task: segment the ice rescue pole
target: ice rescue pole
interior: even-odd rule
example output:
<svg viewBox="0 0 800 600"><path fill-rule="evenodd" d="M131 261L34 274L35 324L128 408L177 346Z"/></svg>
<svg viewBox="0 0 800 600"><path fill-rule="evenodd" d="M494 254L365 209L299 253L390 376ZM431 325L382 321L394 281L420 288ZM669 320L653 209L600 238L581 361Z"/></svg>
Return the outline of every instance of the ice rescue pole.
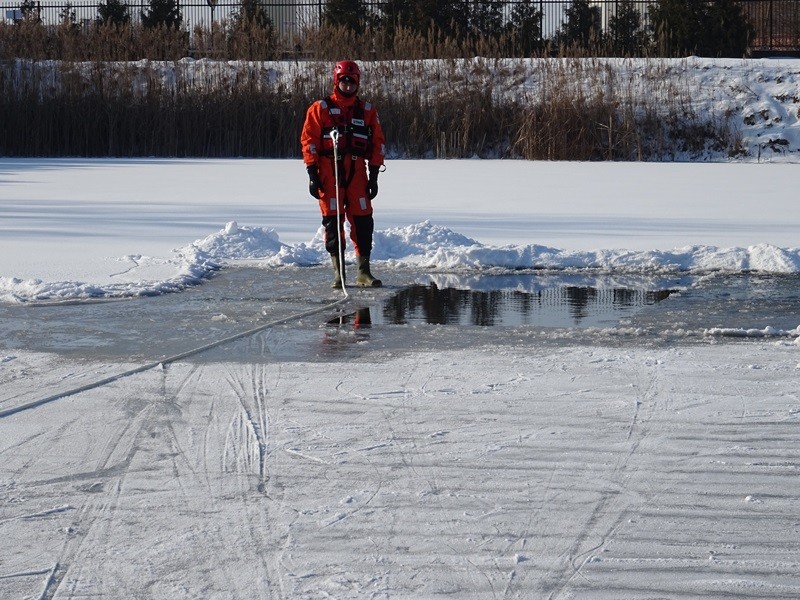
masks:
<svg viewBox="0 0 800 600"><path fill-rule="evenodd" d="M337 245L339 272L339 276L342 283L342 290L345 297L349 296L346 287L345 280L344 249L342 237L342 229L340 209L340 195L339 174L338 169L339 163L338 146L339 132L335 127L330 134L333 143L334 165L334 169L336 192L336 209L337 231Z"/></svg>

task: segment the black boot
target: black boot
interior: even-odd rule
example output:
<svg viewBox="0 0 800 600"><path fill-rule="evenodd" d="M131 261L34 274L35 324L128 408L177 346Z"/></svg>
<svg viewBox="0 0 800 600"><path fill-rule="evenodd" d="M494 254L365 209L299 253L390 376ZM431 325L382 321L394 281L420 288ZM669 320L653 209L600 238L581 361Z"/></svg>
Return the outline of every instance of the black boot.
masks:
<svg viewBox="0 0 800 600"><path fill-rule="evenodd" d="M369 256L357 256L357 273L356 284L361 287L380 287L382 284L381 280L375 278L370 271Z"/></svg>

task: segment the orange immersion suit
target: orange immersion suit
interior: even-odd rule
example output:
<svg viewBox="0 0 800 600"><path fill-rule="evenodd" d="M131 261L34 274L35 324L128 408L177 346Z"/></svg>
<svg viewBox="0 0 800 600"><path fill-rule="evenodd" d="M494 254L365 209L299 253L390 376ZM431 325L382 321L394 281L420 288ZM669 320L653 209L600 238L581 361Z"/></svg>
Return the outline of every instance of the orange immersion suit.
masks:
<svg viewBox="0 0 800 600"><path fill-rule="evenodd" d="M334 128L339 132L338 154L339 196L339 210L351 225L351 236L357 256L370 257L374 224L372 217L372 202L368 193L367 165L377 168L384 164L385 139L375 107L355 96L345 97L336 87L330 97L314 102L308 109L301 136L303 158L306 166L317 165L321 185L319 204L325 228L325 241L328 252L333 255L340 252L336 235L336 196L335 163L331 133Z"/></svg>

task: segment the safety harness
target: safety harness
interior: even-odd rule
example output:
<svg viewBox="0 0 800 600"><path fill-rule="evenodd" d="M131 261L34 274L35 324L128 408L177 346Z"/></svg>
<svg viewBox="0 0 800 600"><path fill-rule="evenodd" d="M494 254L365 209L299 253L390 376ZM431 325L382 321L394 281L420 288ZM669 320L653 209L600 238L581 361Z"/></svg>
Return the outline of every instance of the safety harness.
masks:
<svg viewBox="0 0 800 600"><path fill-rule="evenodd" d="M319 152L321 156L334 156L334 140L331 134L334 130L338 132L338 144L336 156L339 162L339 183L341 187L347 188L354 178L356 167L356 158L367 156L372 150L372 128L365 124L365 104L357 98L352 110L349 123L345 118L343 110L335 103L330 95L322 101L322 108L327 110L334 123L334 127L327 127L322 130L322 144ZM352 157L349 173L344 173L343 163L345 155L351 155Z"/></svg>

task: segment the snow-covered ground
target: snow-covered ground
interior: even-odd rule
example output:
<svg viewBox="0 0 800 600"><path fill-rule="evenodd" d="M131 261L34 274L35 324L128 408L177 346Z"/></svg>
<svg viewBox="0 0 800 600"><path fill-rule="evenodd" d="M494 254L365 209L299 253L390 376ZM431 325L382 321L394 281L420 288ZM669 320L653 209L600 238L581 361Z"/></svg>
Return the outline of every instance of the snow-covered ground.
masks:
<svg viewBox="0 0 800 600"><path fill-rule="evenodd" d="M800 407L797 392L797 346L755 343L653 348L499 346L404 354L374 353L352 362L184 362L149 371L0 420L0 556L0 595L5 598L632 598L796 598L800 594L797 478ZM69 365L24 354L1 368L4 395L15 392L46 364L50 368L39 384L43 396L52 380L91 380L96 364Z"/></svg>
<svg viewBox="0 0 800 600"><path fill-rule="evenodd" d="M583 164L488 161L390 161L376 203L375 269L388 285L381 290L352 290L350 300L329 289L319 234L318 213L299 161L210 160L1 160L0 165L0 580L0 598L470 598L800 598L800 435L798 274L800 269L799 167L790 161L768 163ZM532 297L551 282L664 281L655 287L683 290L613 326L573 331L528 325L485 327L354 321L361 303L381 303L427 273L437 285L486 290L499 281L513 281L506 268L527 269ZM729 276L749 292L718 286Z"/></svg>

